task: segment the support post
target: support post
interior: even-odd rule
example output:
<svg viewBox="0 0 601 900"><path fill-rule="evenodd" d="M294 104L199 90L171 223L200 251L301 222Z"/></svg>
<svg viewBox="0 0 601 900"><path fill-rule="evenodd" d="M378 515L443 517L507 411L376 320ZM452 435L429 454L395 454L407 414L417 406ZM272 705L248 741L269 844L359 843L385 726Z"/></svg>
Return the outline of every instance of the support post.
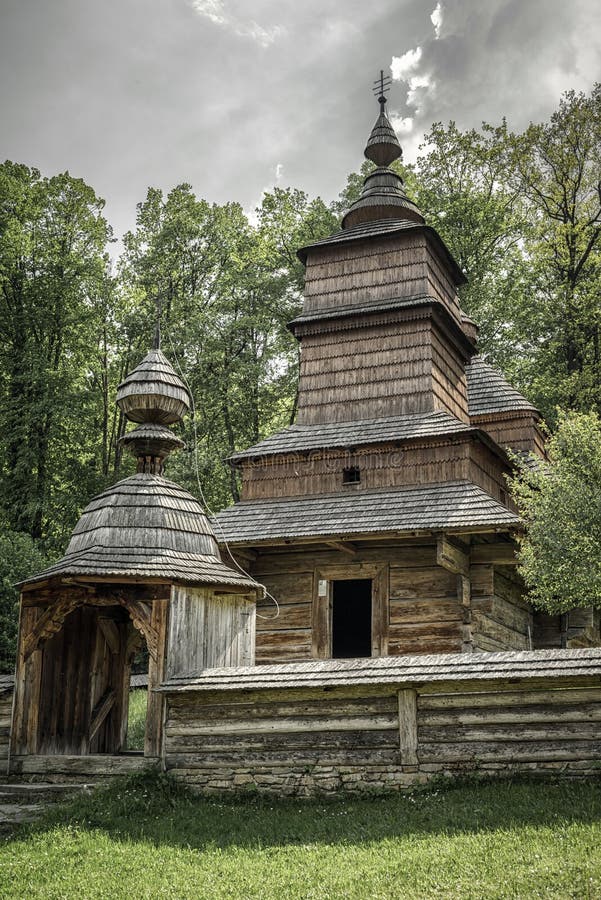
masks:
<svg viewBox="0 0 601 900"><path fill-rule="evenodd" d="M401 765L414 767L419 765L417 753L418 747L417 718L417 692L413 689L403 689L398 692L399 733Z"/></svg>

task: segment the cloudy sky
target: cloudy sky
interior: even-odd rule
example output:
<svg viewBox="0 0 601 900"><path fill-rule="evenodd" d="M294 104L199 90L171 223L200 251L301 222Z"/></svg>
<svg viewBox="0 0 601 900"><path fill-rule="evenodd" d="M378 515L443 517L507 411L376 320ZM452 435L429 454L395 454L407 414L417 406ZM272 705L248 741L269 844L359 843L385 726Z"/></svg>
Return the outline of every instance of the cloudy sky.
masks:
<svg viewBox="0 0 601 900"><path fill-rule="evenodd" d="M135 207L151 184L166 189L185 180L210 201L238 200L250 211L270 185L297 186L331 201L344 185L347 173L360 166L364 143L378 110L369 90L381 67L394 76L389 105L408 159L415 157L421 137L433 121L455 119L463 128L506 116L513 129L549 116L564 89L588 90L601 75L601 3L597 0L357 0L81 0L0 0L0 156L41 168L44 175L66 170L90 183L107 202L106 213L118 236L135 224Z"/></svg>

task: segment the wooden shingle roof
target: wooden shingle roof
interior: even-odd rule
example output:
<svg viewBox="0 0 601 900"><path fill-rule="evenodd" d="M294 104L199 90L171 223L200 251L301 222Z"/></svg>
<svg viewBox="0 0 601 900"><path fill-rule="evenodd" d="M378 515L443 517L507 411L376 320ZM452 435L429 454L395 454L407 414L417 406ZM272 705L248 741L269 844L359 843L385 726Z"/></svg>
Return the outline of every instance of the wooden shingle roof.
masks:
<svg viewBox="0 0 601 900"><path fill-rule="evenodd" d="M469 412L470 416L477 416L500 412L517 411L529 411L536 413L536 408L518 391L509 384L498 371L484 361L481 356L474 357L466 367Z"/></svg>
<svg viewBox="0 0 601 900"><path fill-rule="evenodd" d="M601 677L601 648L553 649L491 653L467 653L324 660L232 668L214 668L168 680L159 689L165 691L225 691L344 687L384 684L399 685L503 679L520 679L582 677Z"/></svg>
<svg viewBox="0 0 601 900"><path fill-rule="evenodd" d="M254 457L285 453L307 452L316 449L345 448L368 444L444 436L473 431L472 427L444 411L434 411L429 413L336 423L309 425L293 425L269 437L255 445L230 457L231 461L235 462Z"/></svg>
<svg viewBox="0 0 601 900"><path fill-rule="evenodd" d="M384 532L404 532L446 530L468 531L472 528L511 528L519 525L519 517L495 500L481 488L467 481L441 483L385 489L352 491L315 496L242 501L220 512L216 517L218 540L233 544L257 545L263 542L309 537L313 539Z"/></svg>
<svg viewBox="0 0 601 900"><path fill-rule="evenodd" d="M23 583L27 584L59 576L122 576L126 578L162 578L201 584L218 584L247 590L256 586L252 581L222 563L214 534L199 501L179 485L160 476L140 473L123 480L101 493L88 504L74 530L65 555L56 564Z"/></svg>

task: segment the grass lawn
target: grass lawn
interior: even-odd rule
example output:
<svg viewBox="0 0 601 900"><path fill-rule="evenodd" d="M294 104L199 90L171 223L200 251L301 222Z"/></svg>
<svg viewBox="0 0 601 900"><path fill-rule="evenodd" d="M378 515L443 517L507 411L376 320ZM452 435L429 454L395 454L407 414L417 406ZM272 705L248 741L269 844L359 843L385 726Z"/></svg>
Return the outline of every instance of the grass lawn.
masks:
<svg viewBox="0 0 601 900"><path fill-rule="evenodd" d="M281 898L558 897L601 897L601 782L573 783L502 782L443 786L405 795L341 801L282 801L251 798L235 800L193 798L161 776L138 777L51 811L42 823L27 827L0 843L0 897L57 898Z"/></svg>

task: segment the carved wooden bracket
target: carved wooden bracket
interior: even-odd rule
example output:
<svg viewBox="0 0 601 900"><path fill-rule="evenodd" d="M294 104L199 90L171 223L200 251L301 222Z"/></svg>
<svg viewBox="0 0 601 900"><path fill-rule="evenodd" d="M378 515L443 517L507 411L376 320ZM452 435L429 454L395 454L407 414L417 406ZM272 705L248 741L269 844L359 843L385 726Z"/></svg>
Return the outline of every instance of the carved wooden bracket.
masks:
<svg viewBox="0 0 601 900"><path fill-rule="evenodd" d="M158 652L159 636L157 631L153 626L151 620L151 607L145 603L127 598L118 600L127 610L132 620L134 627L140 631L146 640L149 653L156 663L158 656Z"/></svg>
<svg viewBox="0 0 601 900"><path fill-rule="evenodd" d="M23 643L23 658L25 662L39 646L59 631L63 625L66 618L82 601L79 596L59 599L47 609L35 624L29 634L25 636Z"/></svg>
<svg viewBox="0 0 601 900"><path fill-rule="evenodd" d="M86 601L80 595L60 598L47 608L23 641L23 657L24 661L47 640L59 631L68 615L78 606L86 605ZM159 636L151 621L151 604L132 599L125 594L116 592L109 597L94 597L90 604L96 606L109 606L120 605L127 610L134 626L145 638L150 655L156 662L158 650ZM114 640L119 638L110 623L102 619L99 624L112 652L115 653Z"/></svg>

